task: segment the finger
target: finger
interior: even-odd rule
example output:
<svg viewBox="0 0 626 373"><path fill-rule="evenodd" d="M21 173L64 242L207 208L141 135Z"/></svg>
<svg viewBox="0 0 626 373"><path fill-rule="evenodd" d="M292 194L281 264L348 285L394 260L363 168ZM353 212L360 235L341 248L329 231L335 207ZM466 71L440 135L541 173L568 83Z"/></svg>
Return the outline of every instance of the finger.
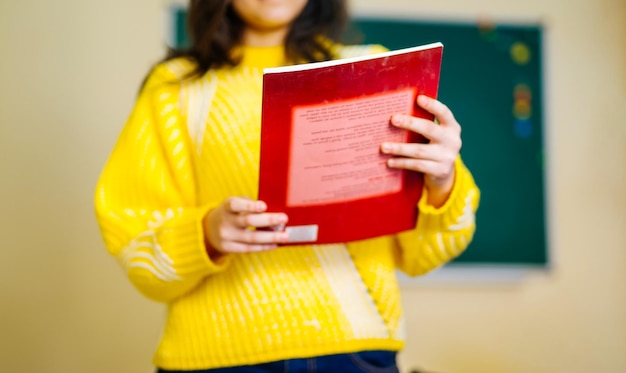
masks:
<svg viewBox="0 0 626 373"><path fill-rule="evenodd" d="M222 251L232 253L238 253L255 252L266 251L274 249L279 246L276 244L249 244L232 241L228 241L222 245Z"/></svg>
<svg viewBox="0 0 626 373"><path fill-rule="evenodd" d="M401 158L392 158L387 161L387 165L391 168L398 169L404 169L412 171L418 172L438 178L444 176L447 171L443 164L441 162L425 159Z"/></svg>
<svg viewBox="0 0 626 373"><path fill-rule="evenodd" d="M444 134L444 129L430 120L414 117L404 114L396 114L391 117L391 122L394 126L414 132L419 134L430 140L439 140Z"/></svg>
<svg viewBox="0 0 626 373"><path fill-rule="evenodd" d="M271 227L283 225L287 223L288 219L287 215L283 213L262 213L260 214L253 213L249 214L240 214L235 218L235 222L238 226L243 227Z"/></svg>
<svg viewBox="0 0 626 373"><path fill-rule="evenodd" d="M255 245L264 244L275 244L288 242L289 237L287 232L285 231L258 230L246 229L236 230L234 237L231 241L247 244Z"/></svg>
<svg viewBox="0 0 626 373"><path fill-rule="evenodd" d="M240 213L244 212L253 213L258 213L263 212L267 209L267 205L262 201L257 201L246 198L240 197L230 197L224 203L227 211L233 213Z"/></svg>
<svg viewBox="0 0 626 373"><path fill-rule="evenodd" d="M431 160L441 160L441 156L442 152L439 145L435 143L426 144L414 143L383 143L381 146L381 153L403 157Z"/></svg>
<svg viewBox="0 0 626 373"><path fill-rule="evenodd" d="M424 95L420 95L417 99L418 105L435 116L440 125L445 125L443 126L451 125L453 126L458 124L452 112L446 105L441 102L437 100Z"/></svg>

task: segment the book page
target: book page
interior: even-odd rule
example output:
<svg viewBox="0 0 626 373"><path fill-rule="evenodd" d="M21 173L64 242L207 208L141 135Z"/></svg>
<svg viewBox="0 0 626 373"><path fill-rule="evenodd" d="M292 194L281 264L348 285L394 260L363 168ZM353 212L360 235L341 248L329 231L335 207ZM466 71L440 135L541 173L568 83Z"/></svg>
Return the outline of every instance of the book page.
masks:
<svg viewBox="0 0 626 373"><path fill-rule="evenodd" d="M366 198L398 192L402 186L402 171L387 168L386 161L389 156L380 153L381 142L407 142L407 132L390 125L390 115L398 113L410 113L414 105L415 89L407 89L331 103L307 106L298 106L293 109L293 124L290 148L290 159L288 181L287 206L301 206L334 203Z"/></svg>

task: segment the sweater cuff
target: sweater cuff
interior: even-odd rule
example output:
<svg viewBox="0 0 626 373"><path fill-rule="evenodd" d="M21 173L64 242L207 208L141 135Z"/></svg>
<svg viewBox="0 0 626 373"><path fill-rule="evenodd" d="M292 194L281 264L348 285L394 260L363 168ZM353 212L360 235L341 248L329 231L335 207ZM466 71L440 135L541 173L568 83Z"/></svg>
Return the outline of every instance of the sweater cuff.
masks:
<svg viewBox="0 0 626 373"><path fill-rule="evenodd" d="M231 259L231 255L226 255L222 256L216 261L211 260L207 252L203 224L203 220L206 215L214 206L209 205L201 207L186 209L180 216L165 223L160 231L159 241L165 247L176 248L168 253L178 275L182 277L192 277L209 275L223 271L228 265Z"/></svg>
<svg viewBox="0 0 626 373"><path fill-rule="evenodd" d="M418 204L419 214L418 220L422 220L422 224L426 219L428 229L442 230L446 230L455 224L457 217L462 216L472 201L468 201L468 194L474 183L471 175L459 156L454 163L455 171L455 181L449 196L445 203L438 208L428 204L428 192L425 186L422 195Z"/></svg>

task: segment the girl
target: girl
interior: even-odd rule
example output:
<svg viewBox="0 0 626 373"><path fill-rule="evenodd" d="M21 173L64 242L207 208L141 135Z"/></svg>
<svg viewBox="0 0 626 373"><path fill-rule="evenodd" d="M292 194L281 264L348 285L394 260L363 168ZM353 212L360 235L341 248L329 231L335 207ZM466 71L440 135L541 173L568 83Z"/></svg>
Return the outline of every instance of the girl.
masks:
<svg viewBox="0 0 626 373"><path fill-rule="evenodd" d="M167 305L168 317L154 360L159 372L283 372L288 371L397 372L396 354L403 346L402 311L395 272L397 268L411 275L422 275L459 255L472 239L479 192L472 177L460 159L460 126L444 104L420 95L417 103L436 117L439 123L399 114L391 118L392 125L420 133L431 141L427 144L383 143L380 151L392 155L387 166L424 173L425 182L418 225L411 231L345 244L277 247L288 240L287 233L274 228L286 224L287 214L266 212L266 203L255 199L258 179L262 68L381 52L382 46L345 46L336 41L347 14L344 0L192 0L189 7L190 48L171 53L150 72L124 129L99 179L95 197L97 217L108 251L120 261L132 283L147 297Z"/></svg>

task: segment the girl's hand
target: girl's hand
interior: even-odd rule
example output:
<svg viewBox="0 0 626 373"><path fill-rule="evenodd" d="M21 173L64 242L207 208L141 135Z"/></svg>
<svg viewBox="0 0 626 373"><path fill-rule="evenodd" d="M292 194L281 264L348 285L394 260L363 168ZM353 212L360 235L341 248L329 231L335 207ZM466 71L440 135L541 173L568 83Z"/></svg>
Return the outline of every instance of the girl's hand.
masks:
<svg viewBox="0 0 626 373"><path fill-rule="evenodd" d="M214 257L224 253L239 253L263 251L276 248L278 243L288 242L288 234L282 230L288 219L285 213L266 213L267 205L262 201L256 201L241 197L230 197L206 216L204 220L204 228L209 246L208 251L210 256ZM256 230L256 228L271 228L264 230Z"/></svg>
<svg viewBox="0 0 626 373"><path fill-rule="evenodd" d="M461 127L450 110L440 101L422 95L417 98L418 105L434 115L439 125L430 120L399 114L392 116L391 121L392 125L418 133L428 139L429 143L383 143L380 148L383 153L396 156L387 160L388 167L400 169L405 169L423 173L425 185L428 190L428 202L435 207L443 205L447 199L454 183L454 163L460 151L462 143L461 138Z"/></svg>

